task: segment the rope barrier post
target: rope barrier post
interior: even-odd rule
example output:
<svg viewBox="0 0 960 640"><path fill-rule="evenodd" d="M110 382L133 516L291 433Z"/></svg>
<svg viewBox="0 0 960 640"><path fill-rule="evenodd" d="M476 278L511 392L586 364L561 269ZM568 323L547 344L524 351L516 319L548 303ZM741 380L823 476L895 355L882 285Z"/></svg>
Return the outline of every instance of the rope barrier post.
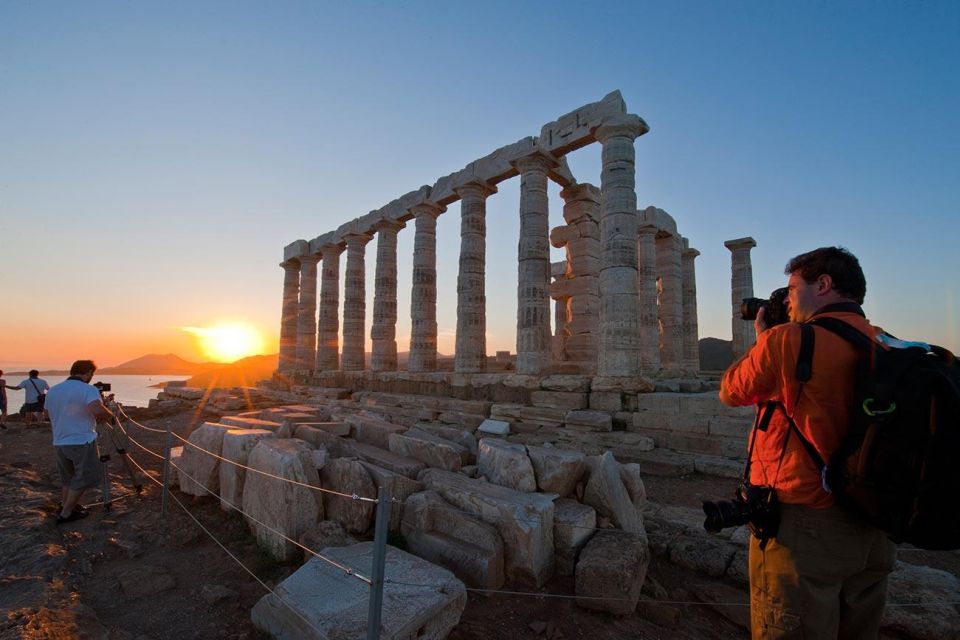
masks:
<svg viewBox="0 0 960 640"><path fill-rule="evenodd" d="M169 421L166 426L166 436L163 467L162 478L162 486L161 509L162 522L166 521L169 486L169 478L171 458L172 438L172 431Z"/></svg>
<svg viewBox="0 0 960 640"><path fill-rule="evenodd" d="M391 502L385 486L379 486L375 526L373 560L369 602L367 640L379 640L380 633L386 554L386 546Z"/></svg>

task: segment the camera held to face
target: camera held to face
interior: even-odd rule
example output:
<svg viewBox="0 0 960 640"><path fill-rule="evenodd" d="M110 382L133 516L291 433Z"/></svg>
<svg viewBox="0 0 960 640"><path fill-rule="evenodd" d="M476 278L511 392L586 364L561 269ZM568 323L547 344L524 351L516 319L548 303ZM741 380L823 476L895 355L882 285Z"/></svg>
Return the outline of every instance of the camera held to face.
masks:
<svg viewBox="0 0 960 640"><path fill-rule="evenodd" d="M788 288L784 287L774 290L771 294L769 300L757 298L743 298L741 305L741 316L743 320L755 320L761 308L765 309L764 321L768 328L782 323L789 322L788 303Z"/></svg>
<svg viewBox="0 0 960 640"><path fill-rule="evenodd" d="M711 533L719 533L722 529L746 524L757 539L763 542L777 535L780 517L776 492L771 486L756 486L744 481L737 489L733 500L721 501L703 501L702 507L705 514L704 529Z"/></svg>

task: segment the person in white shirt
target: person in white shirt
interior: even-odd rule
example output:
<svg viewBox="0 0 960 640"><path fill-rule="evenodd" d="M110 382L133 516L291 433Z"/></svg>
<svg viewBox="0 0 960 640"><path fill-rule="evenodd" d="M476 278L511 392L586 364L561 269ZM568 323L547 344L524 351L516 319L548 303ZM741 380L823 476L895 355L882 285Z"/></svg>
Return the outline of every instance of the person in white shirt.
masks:
<svg viewBox="0 0 960 640"><path fill-rule="evenodd" d="M45 408L43 395L50 390L49 384L43 379L39 378L39 373L37 369L29 371L28 378L20 382L14 389L21 389L25 391L25 400L24 404L21 408L20 412L24 417L24 422L28 424L32 422L41 422Z"/></svg>
<svg viewBox="0 0 960 640"><path fill-rule="evenodd" d="M96 426L98 420L112 420L114 416L103 403L99 390L90 383L96 370L96 364L91 360L80 360L73 363L69 378L53 387L47 395L46 408L49 413L52 425L53 440L62 487L62 506L56 520L57 524L74 521L88 515L78 503L85 490L99 483L101 476L101 467L96 441L97 437Z"/></svg>

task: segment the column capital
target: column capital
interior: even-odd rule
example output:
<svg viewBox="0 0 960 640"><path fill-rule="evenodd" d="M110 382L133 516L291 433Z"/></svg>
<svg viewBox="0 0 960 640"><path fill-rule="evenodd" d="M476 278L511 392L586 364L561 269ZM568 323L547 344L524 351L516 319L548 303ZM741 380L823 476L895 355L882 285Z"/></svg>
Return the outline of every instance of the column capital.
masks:
<svg viewBox="0 0 960 640"><path fill-rule="evenodd" d="M601 200L601 193L599 188L589 183L579 183L568 186L562 189L560 193L562 199L566 202L586 201L599 204Z"/></svg>
<svg viewBox="0 0 960 640"><path fill-rule="evenodd" d="M523 174L532 171L537 171L545 173L554 168L560 165L560 161L551 154L541 149L537 149L532 153L526 156L510 161L510 164Z"/></svg>
<svg viewBox="0 0 960 640"><path fill-rule="evenodd" d="M300 261L296 258L292 258L279 263L279 266L285 270L292 271L298 271L300 267Z"/></svg>
<svg viewBox="0 0 960 640"><path fill-rule="evenodd" d="M683 258L691 260L699 256L700 252L694 248L687 248L682 251L681 255Z"/></svg>
<svg viewBox="0 0 960 640"><path fill-rule="evenodd" d="M751 237L745 237L729 240L724 242L724 246L728 248L731 251L743 249L749 249L757 246L756 241Z"/></svg>
<svg viewBox="0 0 960 640"><path fill-rule="evenodd" d="M497 192L496 186L481 180L474 180L452 188L461 199L468 197L478 199L484 199Z"/></svg>
<svg viewBox="0 0 960 640"><path fill-rule="evenodd" d="M404 228L405 228L406 224L398 220L388 219L384 219L379 221L372 226L372 229L377 232L391 232L395 233Z"/></svg>
<svg viewBox="0 0 960 640"><path fill-rule="evenodd" d="M650 127L638 116L631 114L623 114L606 119L591 132L597 140L602 143L613 137L627 137L634 139L648 132Z"/></svg>
<svg viewBox="0 0 960 640"><path fill-rule="evenodd" d="M332 258L341 255L345 248L343 244L332 243L323 245L319 248L319 253L322 259Z"/></svg>
<svg viewBox="0 0 960 640"><path fill-rule="evenodd" d="M373 234L359 233L348 233L343 236L343 240L347 243L348 247L351 245L357 245L364 246L373 238Z"/></svg>
<svg viewBox="0 0 960 640"><path fill-rule="evenodd" d="M299 258L301 267L312 264L317 264L320 260L322 256L319 253L304 255Z"/></svg>
<svg viewBox="0 0 960 640"><path fill-rule="evenodd" d="M426 215L436 218L447 210L447 207L429 200L424 200L410 207L409 211L415 218Z"/></svg>
<svg viewBox="0 0 960 640"><path fill-rule="evenodd" d="M659 230L655 225L647 223L648 224L639 224L637 228L637 236L655 236Z"/></svg>

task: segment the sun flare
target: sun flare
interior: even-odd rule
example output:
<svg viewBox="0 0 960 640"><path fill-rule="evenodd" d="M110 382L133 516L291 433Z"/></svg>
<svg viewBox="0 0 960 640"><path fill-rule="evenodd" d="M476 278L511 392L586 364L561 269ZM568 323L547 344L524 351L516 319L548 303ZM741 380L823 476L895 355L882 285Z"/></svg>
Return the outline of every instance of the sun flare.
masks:
<svg viewBox="0 0 960 640"><path fill-rule="evenodd" d="M220 362L232 362L249 356L263 353L265 341L261 332L252 325L236 322L216 324L208 327L184 327L185 331L195 336L199 347L205 356L212 360Z"/></svg>

